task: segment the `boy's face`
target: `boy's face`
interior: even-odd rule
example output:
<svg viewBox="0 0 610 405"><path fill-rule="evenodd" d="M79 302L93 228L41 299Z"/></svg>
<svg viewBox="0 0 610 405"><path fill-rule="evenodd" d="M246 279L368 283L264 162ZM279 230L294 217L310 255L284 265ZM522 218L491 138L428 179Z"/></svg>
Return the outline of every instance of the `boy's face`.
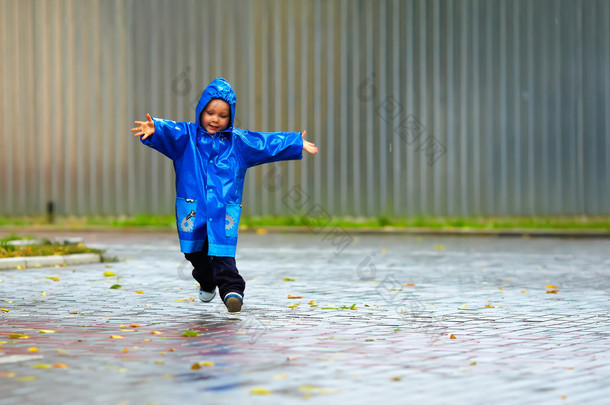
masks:
<svg viewBox="0 0 610 405"><path fill-rule="evenodd" d="M201 124L206 131L212 135L227 128L229 124L231 112L230 111L230 107L228 103L219 99L213 99L206 105L201 114L200 120Z"/></svg>

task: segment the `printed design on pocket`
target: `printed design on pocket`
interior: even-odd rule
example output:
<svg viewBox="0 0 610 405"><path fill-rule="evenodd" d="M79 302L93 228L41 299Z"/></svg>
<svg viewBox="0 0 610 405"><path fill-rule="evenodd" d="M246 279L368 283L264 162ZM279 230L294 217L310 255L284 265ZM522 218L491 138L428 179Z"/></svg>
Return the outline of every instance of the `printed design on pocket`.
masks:
<svg viewBox="0 0 610 405"><path fill-rule="evenodd" d="M182 220L180 226L182 231L186 232L190 232L193 230L194 226L194 217L196 216L196 212L192 209L189 214L184 218Z"/></svg>
<svg viewBox="0 0 610 405"><path fill-rule="evenodd" d="M225 221L225 230L230 230L234 229L235 225L235 220L230 214L226 214Z"/></svg>

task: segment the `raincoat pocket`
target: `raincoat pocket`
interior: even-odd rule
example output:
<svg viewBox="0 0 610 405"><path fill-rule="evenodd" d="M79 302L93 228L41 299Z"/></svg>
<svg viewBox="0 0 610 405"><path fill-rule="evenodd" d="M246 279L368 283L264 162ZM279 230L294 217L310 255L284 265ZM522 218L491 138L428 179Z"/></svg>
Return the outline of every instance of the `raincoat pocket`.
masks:
<svg viewBox="0 0 610 405"><path fill-rule="evenodd" d="M191 199L187 199L179 197L176 197L176 216L178 224L178 228L180 232L190 233L194 231L196 222L197 214L197 200Z"/></svg>
<svg viewBox="0 0 610 405"><path fill-rule="evenodd" d="M226 206L225 229L227 237L238 237L238 226L240 218L241 210L241 204L227 204Z"/></svg>

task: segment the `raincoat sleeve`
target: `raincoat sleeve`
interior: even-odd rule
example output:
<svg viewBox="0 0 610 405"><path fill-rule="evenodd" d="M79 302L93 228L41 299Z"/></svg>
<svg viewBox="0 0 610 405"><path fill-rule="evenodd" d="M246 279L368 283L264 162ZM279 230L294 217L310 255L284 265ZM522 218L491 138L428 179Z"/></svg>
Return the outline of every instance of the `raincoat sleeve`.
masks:
<svg viewBox="0 0 610 405"><path fill-rule="evenodd" d="M188 141L188 123L184 122L176 122L169 120L153 118L155 126L155 131L153 135L141 141L144 144L160 152L169 158L173 160L183 152Z"/></svg>
<svg viewBox="0 0 610 405"><path fill-rule="evenodd" d="M265 133L250 131L244 131L243 135L238 138L238 147L245 163L250 167L266 163L284 160L293 160L302 159L303 140L302 135L298 132L281 132Z"/></svg>

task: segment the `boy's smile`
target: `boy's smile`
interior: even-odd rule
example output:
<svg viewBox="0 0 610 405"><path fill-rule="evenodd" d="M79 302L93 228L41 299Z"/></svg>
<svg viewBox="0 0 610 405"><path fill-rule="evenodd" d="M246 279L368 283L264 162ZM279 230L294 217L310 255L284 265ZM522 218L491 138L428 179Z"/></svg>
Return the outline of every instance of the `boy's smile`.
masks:
<svg viewBox="0 0 610 405"><path fill-rule="evenodd" d="M225 130L229 125L231 113L229 104L223 100L217 99L212 99L205 107L202 112L200 118L201 125L207 132L213 135L217 132Z"/></svg>

